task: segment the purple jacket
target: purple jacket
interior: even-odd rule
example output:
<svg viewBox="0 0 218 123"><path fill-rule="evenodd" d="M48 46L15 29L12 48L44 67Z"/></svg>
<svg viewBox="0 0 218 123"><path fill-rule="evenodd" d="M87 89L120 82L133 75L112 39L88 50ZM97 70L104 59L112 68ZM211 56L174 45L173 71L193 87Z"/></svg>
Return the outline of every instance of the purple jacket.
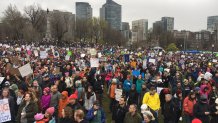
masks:
<svg viewBox="0 0 218 123"><path fill-rule="evenodd" d="M51 95L50 94L48 95L43 95L41 99L41 105L44 112L47 108L49 108L50 103L51 99Z"/></svg>

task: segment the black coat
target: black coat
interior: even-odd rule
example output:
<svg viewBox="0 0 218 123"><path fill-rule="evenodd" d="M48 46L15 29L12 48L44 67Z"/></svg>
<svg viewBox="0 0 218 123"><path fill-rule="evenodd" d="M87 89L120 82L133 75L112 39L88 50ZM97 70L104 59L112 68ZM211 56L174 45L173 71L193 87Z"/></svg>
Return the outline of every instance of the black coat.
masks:
<svg viewBox="0 0 218 123"><path fill-rule="evenodd" d="M61 118L59 123L76 123L72 120L74 119L66 118Z"/></svg>
<svg viewBox="0 0 218 123"><path fill-rule="evenodd" d="M36 103L32 101L31 102L26 106L26 104L26 103L27 102L23 101L20 106L18 110L17 118L16 119L16 123L20 123L21 115L23 109L25 106L27 107L26 108L25 110L26 112L27 123L32 123L36 120L34 120L34 116L38 111L38 107Z"/></svg>
<svg viewBox="0 0 218 123"><path fill-rule="evenodd" d="M112 118L115 122L116 123L123 123L124 121L125 115L128 111L128 107L127 106L121 107L120 105L116 105L116 106L113 111L112 114Z"/></svg>
<svg viewBox="0 0 218 123"><path fill-rule="evenodd" d="M194 105L194 107L193 112L194 116L202 121L202 123L209 123L210 121L209 115L205 115L205 112L210 112L210 108L209 104L200 102Z"/></svg>
<svg viewBox="0 0 218 123"><path fill-rule="evenodd" d="M211 119L210 123L217 123L218 121L218 115L214 113L217 112L218 112L217 108L216 110L216 105L213 105L211 108Z"/></svg>
<svg viewBox="0 0 218 123"><path fill-rule="evenodd" d="M175 122L178 111L178 107L176 105L173 101L172 99L170 102L165 102L163 108L163 112L164 118L165 120L169 120Z"/></svg>

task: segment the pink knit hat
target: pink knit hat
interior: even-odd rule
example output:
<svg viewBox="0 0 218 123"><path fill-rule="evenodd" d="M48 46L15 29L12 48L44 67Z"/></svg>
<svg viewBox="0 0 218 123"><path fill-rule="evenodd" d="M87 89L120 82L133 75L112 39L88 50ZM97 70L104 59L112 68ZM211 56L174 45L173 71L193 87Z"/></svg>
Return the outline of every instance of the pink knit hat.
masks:
<svg viewBox="0 0 218 123"><path fill-rule="evenodd" d="M45 116L41 113L37 113L34 117L35 120L38 121L43 119L44 117Z"/></svg>
<svg viewBox="0 0 218 123"><path fill-rule="evenodd" d="M192 120L192 123L202 123L202 121L196 118Z"/></svg>
<svg viewBox="0 0 218 123"><path fill-rule="evenodd" d="M53 115L53 114L55 110L55 108L53 107L51 107L47 109L46 112L51 115Z"/></svg>

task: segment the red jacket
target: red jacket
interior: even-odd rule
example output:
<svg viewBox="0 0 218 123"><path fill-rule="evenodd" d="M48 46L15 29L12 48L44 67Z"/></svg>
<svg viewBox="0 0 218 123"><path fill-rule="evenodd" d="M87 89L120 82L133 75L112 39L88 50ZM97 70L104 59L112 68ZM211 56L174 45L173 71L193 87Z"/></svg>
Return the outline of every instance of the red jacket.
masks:
<svg viewBox="0 0 218 123"><path fill-rule="evenodd" d="M196 100L191 101L189 98L190 97L187 97L184 99L183 108L185 114L193 116L193 110L195 103L196 105Z"/></svg>

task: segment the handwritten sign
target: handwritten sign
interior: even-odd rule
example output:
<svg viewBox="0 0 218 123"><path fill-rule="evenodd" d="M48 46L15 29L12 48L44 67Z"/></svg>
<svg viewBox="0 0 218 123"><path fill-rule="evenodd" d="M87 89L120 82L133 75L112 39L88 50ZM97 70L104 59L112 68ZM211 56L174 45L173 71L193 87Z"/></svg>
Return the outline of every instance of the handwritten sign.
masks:
<svg viewBox="0 0 218 123"><path fill-rule="evenodd" d="M0 123L10 121L11 120L11 116L9 104L8 99L3 99L1 100L0 101L0 115L1 113L0 118Z"/></svg>
<svg viewBox="0 0 218 123"><path fill-rule="evenodd" d="M99 59L97 58L90 58L90 61L91 67L99 67Z"/></svg>
<svg viewBox="0 0 218 123"><path fill-rule="evenodd" d="M115 98L118 102L122 96L122 89L116 89L115 92Z"/></svg>
<svg viewBox="0 0 218 123"><path fill-rule="evenodd" d="M32 71L31 67L29 63L19 68L18 69L22 77L24 77L28 75L33 73L33 69Z"/></svg>
<svg viewBox="0 0 218 123"><path fill-rule="evenodd" d="M40 51L40 58L42 59L46 59L48 54L47 53L46 51Z"/></svg>
<svg viewBox="0 0 218 123"><path fill-rule="evenodd" d="M92 48L91 50L90 48L90 54L92 55L96 55L97 53L96 49Z"/></svg>
<svg viewBox="0 0 218 123"><path fill-rule="evenodd" d="M155 64L156 62L156 60L154 59L149 59L149 62Z"/></svg>

